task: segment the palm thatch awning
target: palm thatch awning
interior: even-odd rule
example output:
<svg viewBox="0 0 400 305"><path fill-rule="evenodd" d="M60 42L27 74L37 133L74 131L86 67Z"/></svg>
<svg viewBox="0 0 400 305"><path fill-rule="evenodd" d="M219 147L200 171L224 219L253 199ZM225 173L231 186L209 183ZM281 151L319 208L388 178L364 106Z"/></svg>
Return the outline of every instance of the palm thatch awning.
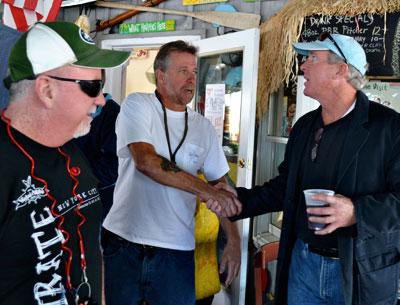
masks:
<svg viewBox="0 0 400 305"><path fill-rule="evenodd" d="M258 77L257 110L257 116L259 121L268 109L268 105L269 95L278 90L280 86L284 83L288 84L290 78L294 76L292 72L292 68L296 58L292 45L293 42L298 42L305 17L318 14L330 16L334 15L347 16L356 16L364 13L381 14L391 13L400 11L400 0L291 0L283 9L260 26L261 37L260 38L260 53Z"/></svg>

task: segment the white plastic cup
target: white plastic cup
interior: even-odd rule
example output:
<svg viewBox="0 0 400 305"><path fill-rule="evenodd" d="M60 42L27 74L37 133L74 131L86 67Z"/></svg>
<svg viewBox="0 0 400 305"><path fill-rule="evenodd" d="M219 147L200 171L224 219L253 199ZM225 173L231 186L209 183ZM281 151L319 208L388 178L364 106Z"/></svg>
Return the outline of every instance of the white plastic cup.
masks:
<svg viewBox="0 0 400 305"><path fill-rule="evenodd" d="M330 205L327 202L313 199L312 196L316 195L317 194L324 194L330 196L336 195L335 194L335 192L331 190L323 189L308 189L303 191L305 196L305 200L307 208L312 207L325 207ZM325 228L326 224L319 223L313 222L308 221L308 228L312 230L318 231L324 228ZM319 216L321 215L317 215L307 214L307 217L314 216Z"/></svg>

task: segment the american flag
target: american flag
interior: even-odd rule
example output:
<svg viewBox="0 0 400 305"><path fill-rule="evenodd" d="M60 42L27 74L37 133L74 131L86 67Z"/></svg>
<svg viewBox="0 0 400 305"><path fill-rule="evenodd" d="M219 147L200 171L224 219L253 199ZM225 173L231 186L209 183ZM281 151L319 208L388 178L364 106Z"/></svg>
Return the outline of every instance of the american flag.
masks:
<svg viewBox="0 0 400 305"><path fill-rule="evenodd" d="M55 21L60 8L62 0L1 0L4 4L3 21L4 24L21 32L27 31L28 27L38 21Z"/></svg>

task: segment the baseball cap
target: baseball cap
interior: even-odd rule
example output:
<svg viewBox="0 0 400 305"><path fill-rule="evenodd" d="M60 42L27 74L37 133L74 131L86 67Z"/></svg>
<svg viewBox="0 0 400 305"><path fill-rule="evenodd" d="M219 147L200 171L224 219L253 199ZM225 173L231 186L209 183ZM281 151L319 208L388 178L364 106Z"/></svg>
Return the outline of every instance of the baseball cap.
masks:
<svg viewBox="0 0 400 305"><path fill-rule="evenodd" d="M67 65L90 68L97 68L102 69L115 67L123 64L128 58L131 53L123 51L104 50L97 47L91 37L75 24L68 22L55 21L57 22L40 23L36 23L25 33L18 39L10 53L8 67L8 75L4 80L5 87L9 88L11 83L26 79L33 79L39 74Z"/></svg>
<svg viewBox="0 0 400 305"><path fill-rule="evenodd" d="M306 42L294 43L293 46L296 52L302 55L308 56L310 51L320 51L327 50L331 51L337 55L355 68L363 75L365 75L367 67L366 55L361 45L352 37L340 34L327 34L325 39L318 40L310 42Z"/></svg>

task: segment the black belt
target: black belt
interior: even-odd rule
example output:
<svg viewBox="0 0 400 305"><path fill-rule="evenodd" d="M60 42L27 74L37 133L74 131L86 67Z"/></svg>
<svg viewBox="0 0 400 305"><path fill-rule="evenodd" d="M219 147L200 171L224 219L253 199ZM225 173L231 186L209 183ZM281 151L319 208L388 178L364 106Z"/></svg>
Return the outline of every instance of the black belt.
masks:
<svg viewBox="0 0 400 305"><path fill-rule="evenodd" d="M108 230L103 228L103 235L105 240L109 239L113 239L118 241L118 242L122 244L131 246L142 249L155 249L158 247L147 245L131 242Z"/></svg>
<svg viewBox="0 0 400 305"><path fill-rule="evenodd" d="M326 257L334 259L338 259L339 257L339 253L337 248L323 248L315 246L309 244L308 247L309 251L316 254Z"/></svg>

